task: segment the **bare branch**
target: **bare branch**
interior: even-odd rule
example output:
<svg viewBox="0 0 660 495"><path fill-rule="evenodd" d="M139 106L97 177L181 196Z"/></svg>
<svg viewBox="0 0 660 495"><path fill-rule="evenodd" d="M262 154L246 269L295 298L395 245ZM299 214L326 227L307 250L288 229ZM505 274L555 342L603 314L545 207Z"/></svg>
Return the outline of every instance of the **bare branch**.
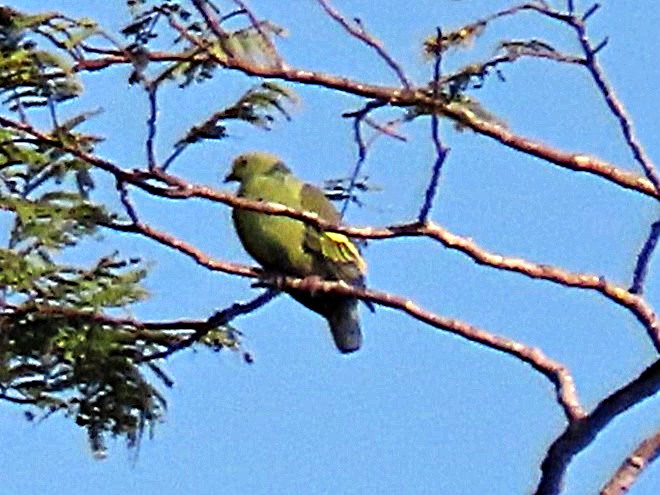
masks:
<svg viewBox="0 0 660 495"><path fill-rule="evenodd" d="M98 312L58 306L38 305L15 306L5 305L2 312L13 316L17 316L32 313L55 316L71 319L80 319L96 323L117 327L123 327L146 331L158 331L194 330L205 329L209 326L209 319L205 320L193 319L183 319L164 321L144 321L133 318L125 317L118 317ZM149 338L150 334L146 333L142 334L136 333L136 337L140 335Z"/></svg>
<svg viewBox="0 0 660 495"><path fill-rule="evenodd" d="M159 231L144 223L139 222L134 224L106 223L102 223L103 226L116 231L137 234L144 236L173 249L194 259L196 263L213 271L220 271L229 274L247 277L257 278L262 275L262 271L258 269L235 263L221 261L211 258L207 254L184 241L176 237L161 231Z"/></svg>
<svg viewBox="0 0 660 495"><path fill-rule="evenodd" d="M385 135L402 142L407 142L407 137L401 133L396 131L396 126L400 125L403 121L405 119L401 117L382 123L378 122L368 116L364 118L364 123L365 123L377 131L367 142L367 147L369 147L379 135Z"/></svg>
<svg viewBox="0 0 660 495"><path fill-rule="evenodd" d="M284 80L301 84L329 88L342 92L380 101L395 106L407 107L422 106L433 109L443 116L453 120L477 133L493 139L509 148L537 157L561 167L598 176L627 189L633 190L656 199L660 199L660 190L647 178L620 168L599 158L582 153L567 152L512 132L503 126L480 119L468 110L445 102L435 100L428 93L428 89L405 89L369 84L334 75L292 68L280 68L266 67L243 60L230 59L226 60L215 54L206 52L205 57L211 57L220 65L226 68L239 71L251 76ZM76 70L98 70L116 64L130 63L129 59L119 51L115 55L79 62L76 66ZM189 61L190 57L184 54L175 54L164 52L153 52L148 55L152 61ZM205 50L204 45L198 45Z"/></svg>
<svg viewBox="0 0 660 495"><path fill-rule="evenodd" d="M35 405L40 401L36 398L17 397L13 395L8 395L0 391L0 400L4 400L13 403L23 405Z"/></svg>
<svg viewBox="0 0 660 495"><path fill-rule="evenodd" d="M449 152L449 148L444 147L441 141L439 133L439 119L437 113L431 114L431 133L436 155L432 169L432 173L424 196L424 200L417 219L421 223L426 223L437 191L442 167ZM433 75L433 98L437 100L439 97L440 88L439 83L441 76L442 50L438 49L435 54L435 59ZM437 28L437 46L441 47L442 33L440 28Z"/></svg>
<svg viewBox="0 0 660 495"><path fill-rule="evenodd" d="M423 224L416 222L379 228L373 227L358 228L336 225L321 219L316 214L298 211L280 204L255 201L235 196L234 194L218 191L206 186L194 185L158 169L148 172L137 170L128 172L110 162L66 144L25 124L0 116L0 124L22 131L114 175L117 179L133 185L153 195L172 199L200 198L247 210L285 216L303 221L328 231L340 232L355 238L381 239L397 237L428 237L438 241L448 248L458 250L466 254L478 263L571 287L597 291L615 303L629 310L643 325L656 350L660 351L660 323L650 305L642 298L598 275L586 273L575 273L555 266L535 263L519 258L507 257L490 252L480 247L471 239L453 234L437 224L430 222ZM258 276L253 272L245 272L243 267L229 263L218 270L244 276ZM170 187L159 187L150 183L147 179L157 179ZM201 253L200 265L210 261ZM151 228L146 225L142 225L146 232ZM174 243L182 242L177 239L171 239ZM124 230L130 231L130 226Z"/></svg>
<svg viewBox="0 0 660 495"><path fill-rule="evenodd" d="M276 284L277 288L303 290L315 293L329 293L358 298L402 311L416 319L440 330L446 331L471 341L513 356L529 364L537 371L549 379L556 389L556 397L569 422L575 422L585 415L580 404L574 382L566 366L545 356L541 350L526 346L510 339L492 334L462 321L443 317L422 308L410 300L388 293L350 286L341 282L324 281L313 277L303 279L288 277L278 277L272 280L266 277L266 282ZM190 244L167 233L152 228L144 224L129 225L105 224L108 228L142 235L173 249L191 258L198 264L212 270L253 278L258 278L264 276L263 270L214 259Z"/></svg>
<svg viewBox="0 0 660 495"><path fill-rule="evenodd" d="M643 441L625 460L602 489L599 495L622 495L628 492L631 487L647 467L660 456L660 430L653 435Z"/></svg>
<svg viewBox="0 0 660 495"><path fill-rule="evenodd" d="M644 244L637 257L637 262L634 271L632 284L629 290L631 293L641 295L643 291L649 264L660 237L660 220L658 220L652 224L649 234Z"/></svg>
<svg viewBox="0 0 660 495"><path fill-rule="evenodd" d="M354 21L355 25L351 24L347 19L326 0L317 0L325 12L344 28L351 35L374 49L378 54L395 73L404 88L409 89L412 87L402 68L385 49L382 42L371 35L365 29L362 22L357 17Z"/></svg>
<svg viewBox="0 0 660 495"><path fill-rule="evenodd" d="M258 296L245 303L236 303L226 309L217 312L213 315L191 335L165 350L160 352L156 352L142 358L139 362L150 362L156 360L165 358L181 350L189 347L200 341L209 331L216 327L226 325L236 317L250 313L266 304L278 295L278 291L273 289L268 289Z"/></svg>
<svg viewBox="0 0 660 495"><path fill-rule="evenodd" d="M157 119L158 109L157 98L158 84L146 84L146 89L148 97L149 107L149 112L147 122L147 136L146 143L147 161L149 169L154 170L157 166L157 162L155 154L155 139L157 128Z"/></svg>
<svg viewBox="0 0 660 495"><path fill-rule="evenodd" d="M344 216L350 203L353 198L353 192L363 165L367 157L367 150L368 146L365 142L362 133L362 123L369 113L376 108L382 107L383 103L376 101L370 101L361 109L356 112L352 112L342 115L345 117L354 117L353 125L354 133L354 138L358 148L358 157L353 169L348 186L346 189L346 197L341 209L341 216Z"/></svg>
<svg viewBox="0 0 660 495"><path fill-rule="evenodd" d="M565 431L555 440L549 449L541 465L542 475L534 495L558 495L561 490L561 485L566 471L574 456L581 452L593 442L601 431L614 419L619 415L657 393L660 388L660 360L655 362L645 370L635 379L603 400L598 405L590 414L579 421L569 424Z"/></svg>
<svg viewBox="0 0 660 495"><path fill-rule="evenodd" d="M227 42L228 38L227 32L223 29L215 12L210 8L209 3L205 0L192 0L192 2L195 7L202 16L207 25L215 35L217 38L223 51L229 59L235 58L233 52L229 47Z"/></svg>
<svg viewBox="0 0 660 495"><path fill-rule="evenodd" d="M608 107L618 121L625 139L635 159L641 166L646 176L656 189L660 191L660 176L651 159L647 154L637 137L631 120L613 88L607 80L604 72L596 56L597 52L603 48L606 41L594 48L588 38L585 21L590 16L586 12L581 20L574 16L570 23L576 32L586 58L586 66L600 92L605 100ZM591 13L595 12L594 8Z"/></svg>
<svg viewBox="0 0 660 495"><path fill-rule="evenodd" d="M531 10L545 16L559 21L572 27L576 32L581 46L585 56L584 63L611 111L618 121L625 139L635 159L642 167L646 176L656 190L660 190L660 177L652 161L637 138L630 118L627 114L625 108L618 98L614 90L606 79L605 74L595 55L606 45L607 39L594 48L588 37L586 29L586 21L600 8L600 4L595 3L580 17L576 14L573 2L568 1L568 14L557 11L546 5L531 2L499 12L479 22L485 23L496 18L514 14L522 10Z"/></svg>

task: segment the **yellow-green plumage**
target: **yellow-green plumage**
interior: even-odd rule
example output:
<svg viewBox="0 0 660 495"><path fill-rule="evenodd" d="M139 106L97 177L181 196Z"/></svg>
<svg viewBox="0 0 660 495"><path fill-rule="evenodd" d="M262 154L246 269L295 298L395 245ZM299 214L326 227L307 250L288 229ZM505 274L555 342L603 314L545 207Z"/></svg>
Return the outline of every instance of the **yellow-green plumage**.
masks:
<svg viewBox="0 0 660 495"><path fill-rule="evenodd" d="M343 234L322 231L312 226L290 218L234 209L233 218L238 235L246 251L268 271L299 277L316 276L329 280L339 280L355 286L363 286L366 265L354 243ZM253 152L241 155L236 158L226 180L241 183L237 195L251 199L279 203L297 210L310 211L331 222L337 222L341 219L335 208L319 189L297 179L278 157L269 153ZM356 299L324 294L313 295L305 291L289 291L290 295L309 308L325 317L328 321L337 347L342 352L353 352L360 347L362 339L359 323Z"/></svg>

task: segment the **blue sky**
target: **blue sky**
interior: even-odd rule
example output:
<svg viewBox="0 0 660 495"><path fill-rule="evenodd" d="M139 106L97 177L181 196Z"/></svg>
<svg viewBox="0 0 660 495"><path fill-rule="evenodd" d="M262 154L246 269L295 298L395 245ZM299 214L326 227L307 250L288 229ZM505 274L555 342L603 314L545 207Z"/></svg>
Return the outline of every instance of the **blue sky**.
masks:
<svg viewBox="0 0 660 495"><path fill-rule="evenodd" d="M1 478L5 493L68 494L77 489L85 493L198 494L360 494L364 493L525 494L535 486L545 449L565 425L549 382L517 360L432 329L392 310L362 311L365 348L348 358L335 352L323 320L283 296L252 315L236 321L256 362L247 366L237 354L186 351L164 364L177 385L167 392L169 413L153 439L144 441L136 464L120 442L110 442L109 458L98 462L91 457L85 437L70 421L56 416L40 423L27 423L18 408L3 403L0 409L0 435L5 445ZM577 174L503 148L495 142L443 123L443 138L450 148L432 218L455 233L471 237L490 251L602 275L628 285L637 253L658 210L652 201L591 176ZM422 238L368 243L369 285L403 295L444 316L459 318L493 332L539 348L571 369L585 406L591 408L608 393L629 381L656 358L641 326L628 312L593 294L478 266L466 257ZM627 169L638 171L614 121L585 72L547 62L526 61L504 68L505 84L492 77L475 96L514 130L567 150L591 153ZM360 106L359 99L309 87L296 89L302 100L291 122L281 122L269 133L235 125L229 139L187 151L171 170L191 180L218 187L232 157L243 150L264 149L280 154L301 177L316 183L348 174L356 157L351 126L340 114ZM660 13L652 0L605 2L590 24L593 39L610 38L600 58L651 157L660 157L657 29ZM113 246L156 262L147 284L153 297L134 311L143 319L200 317L255 294L248 281L202 270L190 261L150 242L110 235L84 249L110 251ZM290 64L385 84L397 82L373 52L347 36L310 0L272 2L253 0L255 11L290 30L280 46ZM418 84L427 81L432 68L421 56L420 42L439 25L448 30L511 3L498 1L421 0L417 2L336 0L335 5L349 17L360 17ZM364 208L350 208L346 221L356 225L386 225L411 219L419 207L433 159L428 122L420 119L404 128L408 144L381 138L368 155L367 174L383 190L363 196ZM97 152L128 168L143 164L147 99L138 87L126 87L127 67L83 76L87 92L70 112L102 106L105 110L89 128L108 137ZM656 397L621 416L572 465L566 481L566 494L595 493L629 451L658 427L660 403ZM172 205L137 195L142 218L192 242L218 258L252 264L234 236L228 208L199 202ZM241 94L251 81L236 73L219 75L210 83L183 91L175 87L163 91L158 142L161 158L188 127ZM475 57L487 58L500 38L543 38L564 49L577 50L573 34L529 14L503 22L480 38L473 49L447 60L448 69ZM48 9L95 17L115 29L128 19L122 2L46 1ZM657 462L630 492L637 495L657 494L660 470ZM660 280L656 258L645 290L650 304L660 305ZM43 9L44 2L23 0L10 4L27 12Z"/></svg>

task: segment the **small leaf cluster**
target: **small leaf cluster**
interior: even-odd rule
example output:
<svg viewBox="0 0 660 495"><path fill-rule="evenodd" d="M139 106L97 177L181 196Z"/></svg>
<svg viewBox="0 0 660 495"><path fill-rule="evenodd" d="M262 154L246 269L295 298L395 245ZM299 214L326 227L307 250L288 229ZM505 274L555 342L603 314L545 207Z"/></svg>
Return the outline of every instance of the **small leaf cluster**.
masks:
<svg viewBox="0 0 660 495"><path fill-rule="evenodd" d="M192 127L177 145L190 144L201 140L216 139L221 139L227 136L227 128L224 122L231 120L238 120L269 131L276 118L276 114L282 115L285 119L290 120L290 115L286 107L288 103L297 103L297 97L293 92L284 86L273 82L264 82L246 91L235 103L220 110L200 124Z"/></svg>
<svg viewBox="0 0 660 495"><path fill-rule="evenodd" d="M82 93L82 85L73 70L72 62L80 56L81 44L89 37L97 33L96 23L89 19L72 20L56 13L48 13L29 15L21 13L9 7L0 7L0 92L4 104L9 104L12 110L37 106L51 105L74 98ZM54 50L42 45L50 45Z"/></svg>

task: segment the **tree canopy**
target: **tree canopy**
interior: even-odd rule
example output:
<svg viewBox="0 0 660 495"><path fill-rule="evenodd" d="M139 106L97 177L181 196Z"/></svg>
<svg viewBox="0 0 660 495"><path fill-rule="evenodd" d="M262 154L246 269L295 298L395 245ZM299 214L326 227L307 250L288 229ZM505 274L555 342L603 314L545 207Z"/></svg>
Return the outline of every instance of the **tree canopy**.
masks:
<svg viewBox="0 0 660 495"><path fill-rule="evenodd" d="M105 457L108 437L122 438L133 448L166 417L168 390L175 383L166 368L173 356L202 348L239 356L246 367L255 360L251 338L242 325L255 311L266 312L282 290L295 289L356 297L380 308L367 322L368 335L391 308L404 320L510 356L547 381L565 426L545 448L535 494L560 493L568 466L614 421L656 394L660 384L660 323L652 306L658 290L651 260L660 234L657 205L660 194L660 174L600 61L610 39L593 37L589 28L602 7L561 1L534 1L482 12L457 26L434 25L417 44L418 64L404 64L369 27L370 19L353 18L325 0L308 2L334 26L346 45L366 49L371 65L351 67L349 48L335 70L333 61L319 58L316 66L299 65L289 55L288 27L240 1L127 1L116 24L59 11L34 12L17 5L0 7L0 72L1 112L0 179L3 231L0 330L0 399L20 406L29 421L61 414L86 431L94 455ZM496 311L499 298L511 297L494 287L514 276L573 290L568 297L597 296L603 315L621 311L643 340L649 354L639 357L637 373L627 374L603 357L604 366L618 370L616 384L585 401L571 365L563 361L560 344L504 328L490 330L480 311ZM236 255L218 226L227 206L289 217L359 240L376 274L365 289L331 281L269 276ZM633 225L644 234L635 245L627 236L611 267L599 253L615 245L620 233L579 232L584 238L556 235L563 251L553 252L536 233L507 239L506 228L517 219L491 216L487 206L501 200L514 213L546 185L520 185L503 170L487 202L474 199L491 193L472 190L452 175L474 135L488 140L478 153L487 164L492 148L504 150L525 166L543 168L557 201L573 197L567 210L580 216L580 202L595 204L592 221L617 226ZM232 157L224 149L262 147L264 130L291 150L306 139L320 164L328 152L346 167L320 173L325 191L346 217L339 225L308 212L238 197L218 184ZM616 153L553 140L552 132L537 140L538 132L519 128L506 116L507 105L527 105L535 83L509 84L509 74L531 62L586 77L620 148ZM170 272L170 283L193 295L222 286L222 297L205 313L190 317L197 309L158 299L158 286L148 283L164 257L194 264L197 275ZM642 440L620 467L601 480L602 494L622 493L660 453L660 434L656 432ZM437 279L462 272L486 291L464 314L440 293L461 292L461 283L450 277L435 286L419 277L419 294L398 290L399 281L414 283L416 273L427 272ZM102 109L93 104L104 76L117 94L128 91L142 102L139 112L122 104ZM568 47L529 28L523 38L507 33L530 16L572 37ZM596 123L582 107L556 126L574 125L574 144ZM538 315L545 307L532 286L513 306L521 319L529 307ZM451 257L433 257L439 247L489 271L487 275L449 266ZM323 131L329 118L338 125L347 149L330 151ZM535 212L536 229L553 231L557 204L548 204L547 217ZM569 347L581 346L568 328L556 328L555 340ZM469 227L481 215L493 230L480 239ZM392 156L410 161L395 169L385 162L394 145L407 149ZM517 88L494 102L487 90L497 85ZM578 91L560 96L555 105L577 106ZM143 318L143 306L152 301L163 316ZM467 217L455 216L445 204L452 199ZM618 194L621 199L598 202L598 194ZM296 134L286 132L298 119L305 122ZM274 323L269 339L285 339ZM334 101L331 107L314 106L321 97ZM120 149L140 142L140 153ZM207 287L197 285L209 275L215 280ZM189 95L197 95L199 107L193 109ZM594 307L581 305L588 320Z"/></svg>

